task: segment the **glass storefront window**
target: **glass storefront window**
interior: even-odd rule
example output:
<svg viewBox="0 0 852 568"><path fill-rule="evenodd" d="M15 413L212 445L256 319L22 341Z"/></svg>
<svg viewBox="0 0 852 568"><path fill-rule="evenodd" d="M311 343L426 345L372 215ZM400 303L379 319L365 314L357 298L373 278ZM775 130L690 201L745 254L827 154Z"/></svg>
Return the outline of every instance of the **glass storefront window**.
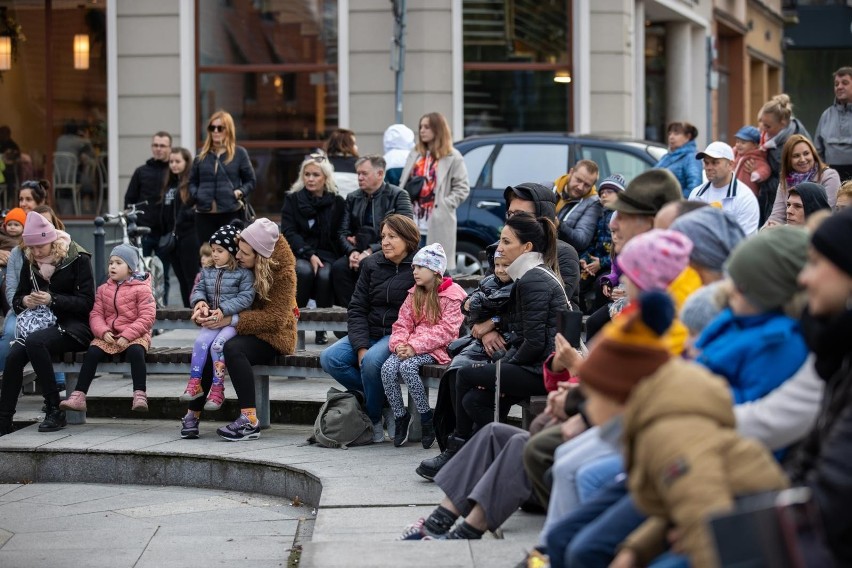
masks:
<svg viewBox="0 0 852 568"><path fill-rule="evenodd" d="M571 105L571 60L570 37L571 6L567 0L510 0L495 3L483 0L463 0L464 90L464 110L465 136L510 131L570 131L572 126Z"/></svg>
<svg viewBox="0 0 852 568"><path fill-rule="evenodd" d="M210 114L221 108L231 113L235 120L238 144L246 145L256 169L257 186L251 201L258 213L275 216L280 212L284 193L295 180L303 157L318 147L338 123L338 91L337 0L308 0L297 2L282 0L196 0L198 55L198 93L197 120L199 137L204 138L203 128Z"/></svg>

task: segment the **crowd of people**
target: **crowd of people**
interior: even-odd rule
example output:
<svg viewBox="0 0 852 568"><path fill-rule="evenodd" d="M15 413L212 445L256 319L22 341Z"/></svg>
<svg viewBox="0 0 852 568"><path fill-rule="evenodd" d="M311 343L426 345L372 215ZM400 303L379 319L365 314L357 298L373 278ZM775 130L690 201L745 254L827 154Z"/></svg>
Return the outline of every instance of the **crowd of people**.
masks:
<svg viewBox="0 0 852 568"><path fill-rule="evenodd" d="M852 104L852 67L835 73L835 103L822 118L813 142L784 94L776 96L759 111L759 127L744 125L731 141L714 140L699 152L696 127L683 121L668 125L670 152L656 167L628 181L616 171L599 182L600 165L583 159L549 187L530 181L505 188L506 219L498 241L485 250L489 272L469 295L453 280L456 208L469 196L467 171L442 114L424 114L415 133L395 124L385 134L387 155L359 155L353 131L339 130L326 147L305 157L284 201L280 226L266 218L250 219L245 206L256 181L246 150L236 144L234 120L222 110L209 117L205 145L194 159L161 131L152 138L152 159L135 171L125 200L148 200L146 254L157 251L166 233L175 239L166 254L178 274L183 301L201 329L193 348L179 436L188 440L201 436L201 411L219 409L224 401L226 369L239 401L240 416L216 432L229 442L259 438L252 366L295 351L299 307L341 305L348 309L348 331L321 353L321 368L347 390L361 392L375 442L405 446L412 421L420 421L424 449L437 442L442 452L412 465L417 475L438 485L446 495L432 513L402 530L405 540L476 539L500 526L519 508L547 512L544 528L526 563L531 566L714 566L727 551L714 543L709 519L738 511L751 496L807 486L820 546L839 564L852 563L849 453L846 435L852 426L852 354L846 334L852 331L852 181L841 129L850 127L845 105ZM133 410L147 411L144 355L150 344L156 308L148 275L141 271L137 250L121 244L110 252L107 281L95 290L89 253L72 240L45 202L48 186L24 181L18 205L4 219L0 248L9 310L0 353L4 366L0 408L0 435L9 434L26 363L32 363L46 402L41 432L65 427L65 410L86 410L86 395L103 357L126 352L133 380ZM77 388L64 399L50 360L58 353L86 351ZM513 404L546 394L547 407L527 431L502 423ZM446 365L434 409L419 377L422 365ZM797 533L784 533L791 554L808 554ZM402 399L400 384L405 382L418 412L412 417ZM583 340L571 330L584 311L588 316ZM327 334L318 331L315 343L328 344Z"/></svg>

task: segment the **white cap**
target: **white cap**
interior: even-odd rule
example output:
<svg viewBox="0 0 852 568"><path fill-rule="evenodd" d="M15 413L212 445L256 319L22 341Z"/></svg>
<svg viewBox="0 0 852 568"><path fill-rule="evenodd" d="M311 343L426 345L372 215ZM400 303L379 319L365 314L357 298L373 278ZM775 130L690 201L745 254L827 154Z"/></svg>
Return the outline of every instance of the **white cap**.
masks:
<svg viewBox="0 0 852 568"><path fill-rule="evenodd" d="M695 159L702 160L706 157L709 157L717 159L726 159L730 161L734 161L734 153L732 148L726 143L719 141L714 141L706 147L704 151L697 154Z"/></svg>

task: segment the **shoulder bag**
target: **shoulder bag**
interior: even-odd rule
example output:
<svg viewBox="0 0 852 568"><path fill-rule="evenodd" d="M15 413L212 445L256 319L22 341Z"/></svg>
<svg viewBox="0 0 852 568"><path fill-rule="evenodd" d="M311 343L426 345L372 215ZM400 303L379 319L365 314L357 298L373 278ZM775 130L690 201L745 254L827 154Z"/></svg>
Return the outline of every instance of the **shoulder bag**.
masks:
<svg viewBox="0 0 852 568"><path fill-rule="evenodd" d="M48 305L39 305L33 308L28 308L17 315L16 322L15 337L14 341L24 346L26 338L31 334L54 325L57 323L57 318ZM34 275L32 266L30 266L30 275L33 291L40 291Z"/></svg>

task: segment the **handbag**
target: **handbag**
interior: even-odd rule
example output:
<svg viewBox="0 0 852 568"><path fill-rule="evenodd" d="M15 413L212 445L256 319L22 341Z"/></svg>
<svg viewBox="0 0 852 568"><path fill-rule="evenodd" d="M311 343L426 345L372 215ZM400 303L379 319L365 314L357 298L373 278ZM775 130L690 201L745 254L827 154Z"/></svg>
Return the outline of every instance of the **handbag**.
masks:
<svg viewBox="0 0 852 568"><path fill-rule="evenodd" d="M162 255L169 255L174 252L177 246L177 239L175 231L176 230L177 214L177 207L175 206L173 200L172 205L174 213L174 221L172 231L166 234L161 236L158 242L158 253ZM178 199L176 195L174 199Z"/></svg>
<svg viewBox="0 0 852 568"><path fill-rule="evenodd" d="M237 199L238 207L238 211L242 211L241 219L247 225L252 223L256 218L256 213L252 205L244 199L245 196L243 191L243 197ZM236 188L227 173L225 171L225 176L231 187L232 191L236 191ZM224 169L224 165L221 160L220 156L216 157L220 164L220 170Z"/></svg>
<svg viewBox="0 0 852 568"><path fill-rule="evenodd" d="M412 203L419 201L420 194L427 178L423 176L412 176L406 182L404 188L409 195Z"/></svg>
<svg viewBox="0 0 852 568"><path fill-rule="evenodd" d="M28 308L17 315L14 341L23 345L27 337L33 333L47 328L56 324L57 318L48 305L40 305L33 308ZM30 267L30 277L34 291L40 291L38 286L31 265Z"/></svg>

